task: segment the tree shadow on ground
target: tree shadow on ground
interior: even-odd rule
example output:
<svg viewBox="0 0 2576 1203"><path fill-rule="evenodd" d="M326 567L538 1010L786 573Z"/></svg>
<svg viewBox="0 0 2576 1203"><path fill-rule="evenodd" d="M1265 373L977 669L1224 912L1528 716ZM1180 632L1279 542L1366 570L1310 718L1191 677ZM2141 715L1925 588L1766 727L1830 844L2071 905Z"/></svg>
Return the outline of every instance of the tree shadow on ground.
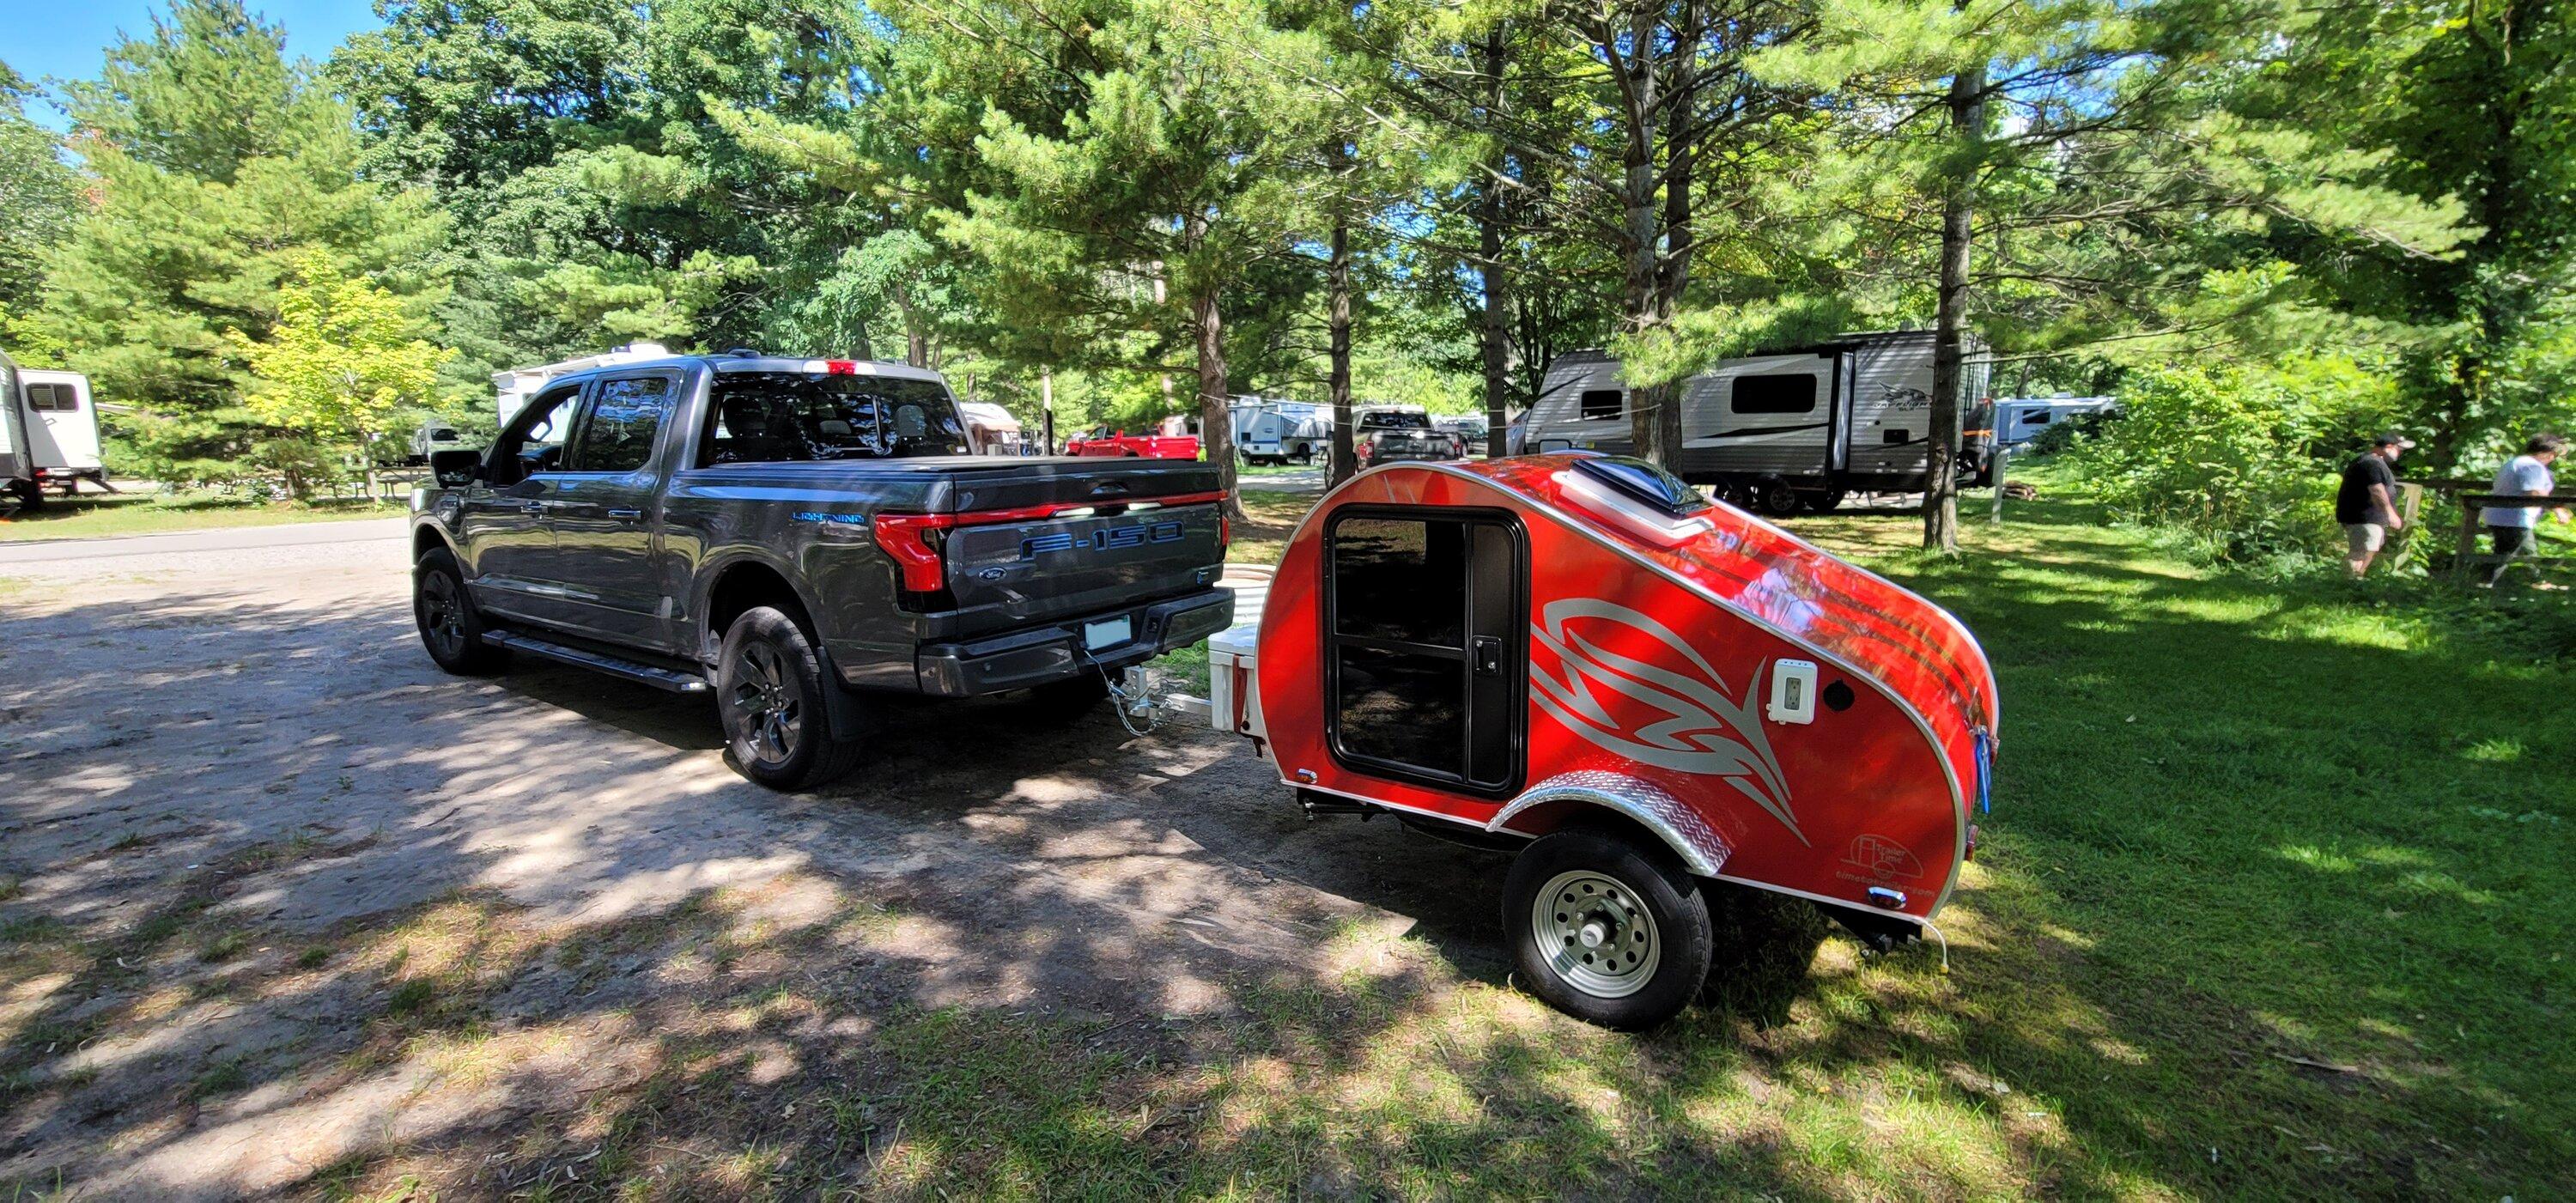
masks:
<svg viewBox="0 0 2576 1203"><path fill-rule="evenodd" d="M1059 732L1027 728L1002 703L906 709L860 779L805 797L759 792L725 771L704 706L550 667L477 683L437 677L419 657L398 600L173 593L107 612L12 612L11 627L50 652L16 656L0 739L0 1091L0 1180L118 1194L375 1193L415 1180L460 1196L1217 1193L1618 1195L2373 1194L2546 1188L2569 1174L2542 1067L2506 1065L2515 1031L2563 1004L2563 983L2423 974L2422 959L2495 966L2566 894L2563 868L2487 878L2488 833L2428 831L2418 793L2511 790L2515 766L2467 759L2447 720L2474 685L2443 686L2416 724L2359 742L2333 712L2284 704L2299 682L2363 677L2425 655L2309 628L2243 625L2205 611L2262 602L2073 539L1926 583L1977 623L2005 676L2008 764L1987 860L1944 920L1959 964L1945 977L1927 950L1866 959L1801 907L1731 896L1720 915L1740 941L1696 1012L1643 1037L1585 1029L1509 990L1495 899L1503 860L1356 820L1311 823L1232 740L1177 730L1130 740L1104 719ZM2428 1040L2433 1024L2476 1008L2477 1038ZM2372 916L2401 907L2439 921L2389 931Z"/></svg>

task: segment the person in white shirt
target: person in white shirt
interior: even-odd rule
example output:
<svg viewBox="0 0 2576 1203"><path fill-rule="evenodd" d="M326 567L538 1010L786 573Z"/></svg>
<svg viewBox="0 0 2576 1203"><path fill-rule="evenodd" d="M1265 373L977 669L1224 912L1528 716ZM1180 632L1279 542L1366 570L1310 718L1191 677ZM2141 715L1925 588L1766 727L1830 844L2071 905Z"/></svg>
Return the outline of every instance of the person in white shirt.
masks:
<svg viewBox="0 0 2576 1203"><path fill-rule="evenodd" d="M2554 433L2540 433L2527 440L2524 453L2508 461L2496 474L2491 492L2501 496L2546 496L2554 492L2555 482L2549 467L2566 450L2567 438ZM2487 581L2491 585L2500 580L2515 558L2531 555L2536 549L2535 529L2542 507L2534 506L2488 506L2482 512L2481 519L2488 528L2496 563ZM2568 511L2561 507L2553 509L2555 520L2563 524L2570 520Z"/></svg>

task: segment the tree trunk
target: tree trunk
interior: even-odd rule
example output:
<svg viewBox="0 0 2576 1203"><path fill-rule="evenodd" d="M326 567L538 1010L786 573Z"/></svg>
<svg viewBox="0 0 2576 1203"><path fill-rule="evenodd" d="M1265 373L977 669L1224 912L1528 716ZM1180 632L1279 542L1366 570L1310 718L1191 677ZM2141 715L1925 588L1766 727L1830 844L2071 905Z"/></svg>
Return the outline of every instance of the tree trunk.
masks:
<svg viewBox="0 0 2576 1203"><path fill-rule="evenodd" d="M1660 234L1657 203L1659 170L1655 153L1658 74L1655 65L1659 32L1652 7L1640 6L1635 12L1626 63L1631 82L1626 116L1630 131L1622 152L1622 197L1625 262L1623 289L1625 327L1632 336L1646 334L1662 325ZM1668 416L1674 391L1668 384L1641 386L1624 378L1627 385L1633 454L1670 469L1677 449L1665 440Z"/></svg>
<svg viewBox="0 0 2576 1203"><path fill-rule="evenodd" d="M1199 297L1195 305L1201 441L1207 461L1216 471L1220 488L1224 493L1223 512L1236 522L1248 520L1237 492L1236 453L1231 432L1227 367L1222 343L1223 321L1219 298L1213 288Z"/></svg>
<svg viewBox="0 0 2576 1203"><path fill-rule="evenodd" d="M892 292L904 322L906 337L905 363L916 368L928 368L929 362L927 333L923 328L916 308L905 289L898 287Z"/></svg>
<svg viewBox="0 0 2576 1203"><path fill-rule="evenodd" d="M1479 191L1479 267L1483 306L1480 335L1484 382L1484 401L1488 424L1487 455L1500 459L1509 454L1507 405L1511 353L1509 280L1503 265L1503 181L1504 157L1499 151L1488 164ZM1487 109L1489 116L1503 105L1506 31L1499 21L1488 35L1483 51Z"/></svg>
<svg viewBox="0 0 2576 1203"><path fill-rule="evenodd" d="M1958 72L1952 79L1947 103L1958 140L1944 194L1938 288L1933 393L1930 404L1924 503L1924 548L1947 554L1957 553L1957 463L1960 450L1964 384L1964 314L1968 291L1974 191L1978 170L1977 145L1983 139L1985 72L1981 66Z"/></svg>
<svg viewBox="0 0 2576 1203"><path fill-rule="evenodd" d="M1357 471L1351 419L1351 316L1349 226L1346 206L1337 205L1331 235L1328 270L1329 340L1328 391L1334 417L1329 476L1331 484L1339 484Z"/></svg>

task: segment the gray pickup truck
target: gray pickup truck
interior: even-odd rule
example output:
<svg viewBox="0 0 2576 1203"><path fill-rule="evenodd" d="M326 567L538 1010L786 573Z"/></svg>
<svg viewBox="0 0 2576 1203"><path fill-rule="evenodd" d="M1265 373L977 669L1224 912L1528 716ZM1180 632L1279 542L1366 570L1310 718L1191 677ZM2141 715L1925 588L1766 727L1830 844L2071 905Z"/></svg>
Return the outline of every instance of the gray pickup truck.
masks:
<svg viewBox="0 0 2576 1203"><path fill-rule="evenodd" d="M1027 690L1037 717L1071 718L1107 697L1109 674L1228 627L1232 594L1216 586L1229 537L1213 467L1187 460L972 457L954 399L938 374L897 364L734 355L678 357L583 371L553 380L506 423L488 451L434 451L435 486L413 496L415 617L428 654L450 673L490 673L515 652L564 661L681 693L714 693L735 763L750 779L784 790L816 785L849 770L863 752L871 713L890 694L966 697Z"/></svg>

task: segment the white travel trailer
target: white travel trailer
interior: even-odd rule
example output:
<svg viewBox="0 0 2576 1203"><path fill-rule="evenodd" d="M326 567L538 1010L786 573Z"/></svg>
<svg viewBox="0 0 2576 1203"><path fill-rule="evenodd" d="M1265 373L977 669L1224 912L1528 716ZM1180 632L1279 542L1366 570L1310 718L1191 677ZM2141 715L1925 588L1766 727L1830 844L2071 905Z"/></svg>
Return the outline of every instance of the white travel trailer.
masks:
<svg viewBox="0 0 2576 1203"><path fill-rule="evenodd" d="M605 352L550 364L494 371L492 378L496 391L496 411L500 426L505 427L520 408L555 377L583 369L668 357L671 353L662 343L638 342L617 347Z"/></svg>
<svg viewBox="0 0 2576 1203"><path fill-rule="evenodd" d="M1331 408L1309 403L1240 396L1231 407L1235 443L1248 463L1312 462L1330 452L1333 425Z"/></svg>
<svg viewBox="0 0 2576 1203"><path fill-rule="evenodd" d="M1926 465L1933 372L1932 330L1855 333L1825 343L1728 359L1680 384L1683 438L1678 469L1686 481L1720 487L1732 498L1775 514L1830 508L1852 491L1908 491L1922 488ZM1523 418L1525 449L1536 452L1576 448L1622 453L1632 450L1630 398L1617 361L1602 351L1578 351L1554 360L1539 397ZM1983 345L1971 344L1965 392L1967 406L1984 396L1989 366Z"/></svg>
<svg viewBox="0 0 2576 1203"><path fill-rule="evenodd" d="M1016 456L1028 454L1023 426L1004 406L994 402L960 401L957 406L966 424L970 447L977 455Z"/></svg>
<svg viewBox="0 0 2576 1203"><path fill-rule="evenodd" d="M1994 441L2003 446L2017 447L2034 439L2054 425L2079 416L2107 412L2117 409L2117 398L2108 396L2080 397L2065 394L2043 398L2001 398L1994 401L1990 418L1995 424L1992 428Z"/></svg>
<svg viewBox="0 0 2576 1203"><path fill-rule="evenodd" d="M23 506L41 506L47 486L61 489L68 496L83 479L106 489L94 400L87 377L73 372L22 368L0 354L0 489L15 495Z"/></svg>

